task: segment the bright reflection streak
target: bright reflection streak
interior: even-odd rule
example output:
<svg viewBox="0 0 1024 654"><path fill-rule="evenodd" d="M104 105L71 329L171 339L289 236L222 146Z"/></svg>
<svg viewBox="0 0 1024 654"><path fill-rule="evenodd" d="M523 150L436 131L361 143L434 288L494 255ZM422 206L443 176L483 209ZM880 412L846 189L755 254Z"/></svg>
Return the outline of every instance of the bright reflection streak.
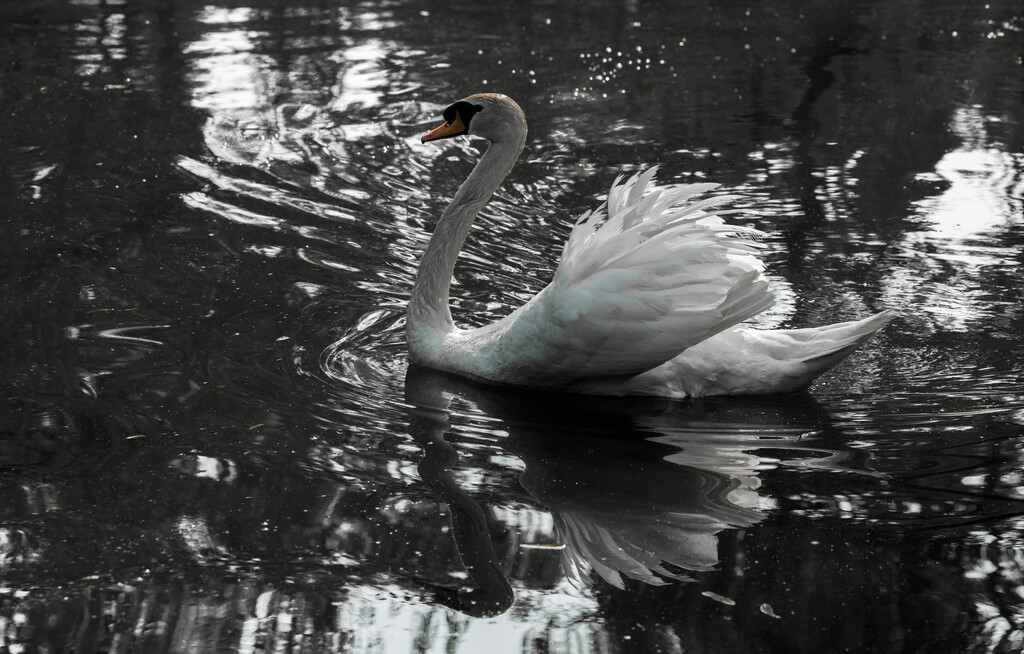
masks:
<svg viewBox="0 0 1024 654"><path fill-rule="evenodd" d="M934 172L919 176L925 179L944 180L948 185L944 192L917 202L913 207L926 229L906 232L902 243L915 267L893 270L886 286L886 302L893 306L916 306L929 313L935 324L951 331L969 331L975 323L1008 310L1007 301L984 291L983 277L993 268L1014 269L1017 265L1017 249L1002 245L1002 233L1023 218L1021 198L1024 193L1024 180L1019 172L1024 166L1024 156L987 147L984 126L988 121L977 107L960 107L951 122L952 131L962 139L962 146L947 153L937 162Z"/></svg>
<svg viewBox="0 0 1024 654"><path fill-rule="evenodd" d="M200 108L216 110L255 108L261 107L261 100L266 97L266 90L260 87L259 67L257 58L251 54L255 47L252 40L254 32L244 29L228 29L212 27L201 32L199 40L185 46L184 53L191 56L194 84L193 105ZM245 7L230 9L210 6L197 15L197 22L212 26L232 26L245 23L254 17L254 10Z"/></svg>
<svg viewBox="0 0 1024 654"><path fill-rule="evenodd" d="M194 61L196 89L193 99L193 107L215 110L227 110L259 107L264 95L258 87L258 81L254 75L253 57L248 54L239 53L208 56ZM221 42L233 37L235 47L241 47L246 38L243 32L234 32L230 34L221 34Z"/></svg>
<svg viewBox="0 0 1024 654"><path fill-rule="evenodd" d="M387 75L381 64L386 56L386 50L378 39L368 39L363 43L345 50L346 61L351 63L351 67L344 72L331 108L341 110L357 105L364 107L377 106L381 101L380 89L387 85Z"/></svg>
<svg viewBox="0 0 1024 654"><path fill-rule="evenodd" d="M944 194L918 202L918 207L932 224L931 238L963 241L1007 226L1013 220L1015 212L1020 217L1020 195L1024 187L1024 180L1014 178L1015 170L1021 170L1022 156L993 149L960 149L946 154L936 165L936 173L951 184Z"/></svg>
<svg viewBox="0 0 1024 654"><path fill-rule="evenodd" d="M531 607L528 617L512 611L491 619L474 619L446 608L433 605L411 603L402 597L404 592L396 587L373 588L365 586L354 588L337 610L337 631L351 634L347 652L487 652L491 654L520 654L537 638L544 637L552 651L571 652L593 651L594 643L602 638L602 625L579 618L597 610L596 602L564 581L550 590L517 589L518 602ZM542 626L530 619L535 615L551 616ZM424 634L431 636L429 643L424 641Z"/></svg>
<svg viewBox="0 0 1024 654"><path fill-rule="evenodd" d="M951 131L963 140L962 147L946 154L936 165L935 173L951 184L943 195L921 201L918 206L933 225L932 233L945 239L966 240L973 236L993 232L1022 217L1021 199L1024 194L1024 179L1020 175L1024 158L1020 153L1005 152L989 147L985 127L987 123L1000 120L983 114L979 105L957 107L951 120Z"/></svg>
<svg viewBox="0 0 1024 654"><path fill-rule="evenodd" d="M247 7L227 8L217 6L209 5L197 14L196 18L196 22L210 25L233 24L248 22L254 15L253 9Z"/></svg>

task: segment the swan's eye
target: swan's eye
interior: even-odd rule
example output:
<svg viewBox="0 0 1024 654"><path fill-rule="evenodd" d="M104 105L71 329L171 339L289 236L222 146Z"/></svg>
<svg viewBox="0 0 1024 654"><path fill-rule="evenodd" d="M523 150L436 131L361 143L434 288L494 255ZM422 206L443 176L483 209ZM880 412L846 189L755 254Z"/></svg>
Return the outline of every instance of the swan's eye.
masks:
<svg viewBox="0 0 1024 654"><path fill-rule="evenodd" d="M457 114L457 110L456 105L452 105L445 109L443 113L443 117L446 123L451 124L453 123Z"/></svg>
<svg viewBox="0 0 1024 654"><path fill-rule="evenodd" d="M461 117L463 124L468 128L470 121L475 114L484 108L480 105L475 105L464 101L460 101L446 108L442 114L445 121L449 125L453 124L457 117Z"/></svg>

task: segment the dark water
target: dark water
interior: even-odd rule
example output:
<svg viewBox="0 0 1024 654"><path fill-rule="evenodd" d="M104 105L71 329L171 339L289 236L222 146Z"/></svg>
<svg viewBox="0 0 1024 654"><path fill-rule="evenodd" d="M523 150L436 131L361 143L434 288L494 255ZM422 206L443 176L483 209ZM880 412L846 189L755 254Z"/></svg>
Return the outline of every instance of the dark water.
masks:
<svg viewBox="0 0 1024 654"><path fill-rule="evenodd" d="M377 652L1015 652L1024 647L1024 12L1018 2L646 3L506 3L28 0L0 5L0 466L0 650L12 652L304 651ZM574 217L596 205L617 173L660 162L663 182L715 180L745 195L746 222L772 233L768 258L780 304L759 320L765 326L809 326L896 307L903 314L857 355L802 396L669 402L498 393L406 366L402 308L433 221L480 154L475 142L418 143L449 102L484 89L504 91L524 105L532 130L522 160L479 220L456 276L457 320L476 325L503 314L547 282Z"/></svg>

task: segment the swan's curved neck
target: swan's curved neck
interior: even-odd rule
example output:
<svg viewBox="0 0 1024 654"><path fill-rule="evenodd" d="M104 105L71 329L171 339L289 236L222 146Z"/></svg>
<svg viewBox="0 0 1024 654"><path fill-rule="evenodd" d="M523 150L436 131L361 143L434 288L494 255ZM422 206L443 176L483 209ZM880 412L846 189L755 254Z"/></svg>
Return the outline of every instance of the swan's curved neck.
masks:
<svg viewBox="0 0 1024 654"><path fill-rule="evenodd" d="M470 230L474 219L509 172L522 151L526 135L524 130L514 138L492 142L470 175L460 187L439 220L425 250L411 294L408 310L407 332L410 350L414 362L425 364L423 348L430 348L429 342L441 338L455 328L449 306L449 290L458 255Z"/></svg>

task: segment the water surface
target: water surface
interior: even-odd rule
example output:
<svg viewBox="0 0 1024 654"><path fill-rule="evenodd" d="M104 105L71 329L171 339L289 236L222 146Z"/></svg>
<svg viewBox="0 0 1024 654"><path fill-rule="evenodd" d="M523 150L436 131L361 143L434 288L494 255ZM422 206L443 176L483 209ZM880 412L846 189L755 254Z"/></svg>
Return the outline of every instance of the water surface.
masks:
<svg viewBox="0 0 1024 654"><path fill-rule="evenodd" d="M380 3L32 0L0 7L0 276L4 337L0 352L0 640L9 651L670 652L1015 652L1024 647L1024 272L1024 20L1017 2L824 2L805 7L719 3L492 3L453 8L407 0ZM455 320L475 326L505 314L545 285L576 216L597 205L616 176L657 162L662 182L714 181L743 195L737 220L769 232L767 261L779 304L756 321L766 327L804 327L896 308L902 315L851 359L800 396L679 401L593 398L495 391L407 365L403 311L417 261L437 217L479 156L482 144L464 140L419 144L447 104L478 90L516 97L530 120L530 138L519 164L478 220L455 276Z"/></svg>

